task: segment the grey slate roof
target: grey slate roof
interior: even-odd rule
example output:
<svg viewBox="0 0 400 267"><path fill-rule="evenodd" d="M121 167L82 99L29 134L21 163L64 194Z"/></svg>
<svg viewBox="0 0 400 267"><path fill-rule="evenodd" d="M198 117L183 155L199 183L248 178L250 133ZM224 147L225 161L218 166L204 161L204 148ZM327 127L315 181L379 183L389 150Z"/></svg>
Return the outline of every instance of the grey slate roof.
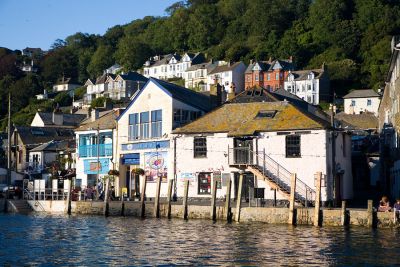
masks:
<svg viewBox="0 0 400 267"><path fill-rule="evenodd" d="M119 75L123 80L140 81L147 82L148 78L147 78L140 74L136 72L131 72L131 71L125 74L121 74Z"/></svg>
<svg viewBox="0 0 400 267"><path fill-rule="evenodd" d="M20 126L16 126L15 129L19 135L24 145L29 148L36 147L39 145L46 143L52 140L56 141L65 140L72 140L74 137L74 130L65 128L47 127L42 127Z"/></svg>
<svg viewBox="0 0 400 267"><path fill-rule="evenodd" d="M347 94L348 95L343 96L343 98L357 98L374 97L379 97L381 96L372 89L364 89L362 90L354 90Z"/></svg>
<svg viewBox="0 0 400 267"><path fill-rule="evenodd" d="M312 73L310 72L314 73L316 79L320 78L324 72L323 69L313 69L311 70L307 70L291 71L291 75L292 73L294 75L294 79L295 81L306 80L308 79L308 74Z"/></svg>
<svg viewBox="0 0 400 267"><path fill-rule="evenodd" d="M262 71L271 71L273 70L273 66L278 62L282 67L283 70L291 70L294 68L293 63L288 60L274 60L272 61L256 61L253 63L249 64L249 65L246 70L245 73L251 73L254 66L258 63Z"/></svg>
<svg viewBox="0 0 400 267"><path fill-rule="evenodd" d="M161 80L153 78L150 78L150 80L153 80L169 92L172 96L172 97L176 99L192 106L200 109L204 111L209 111L211 107L210 106L210 102L209 97L189 89L179 86L178 85Z"/></svg>
<svg viewBox="0 0 400 267"><path fill-rule="evenodd" d="M115 74L106 73L98 77L97 78L95 84L104 84L108 77L112 77L114 80L116 76Z"/></svg>
<svg viewBox="0 0 400 267"><path fill-rule="evenodd" d="M342 112L335 115L335 120L338 121L342 128L350 130L368 130L372 129L374 130L378 129L378 119L373 113L365 112L361 114L347 114L343 112Z"/></svg>
<svg viewBox="0 0 400 267"><path fill-rule="evenodd" d="M59 127L65 126L70 127L77 127L85 118L86 120L86 115L80 114L62 114L63 116L63 125ZM38 112L38 114L42 119L45 125L47 126L51 126L55 125L53 122L52 117L53 119L53 115L52 113Z"/></svg>
<svg viewBox="0 0 400 267"><path fill-rule="evenodd" d="M223 65L215 67L210 73L207 74L210 74L220 73L222 72L231 71L236 68L236 67L242 63L241 61L239 62L237 62L233 64Z"/></svg>
<svg viewBox="0 0 400 267"><path fill-rule="evenodd" d="M43 151L52 152L63 151L71 147L73 142L64 141L55 141L53 140L38 146L30 150L32 152L38 152Z"/></svg>

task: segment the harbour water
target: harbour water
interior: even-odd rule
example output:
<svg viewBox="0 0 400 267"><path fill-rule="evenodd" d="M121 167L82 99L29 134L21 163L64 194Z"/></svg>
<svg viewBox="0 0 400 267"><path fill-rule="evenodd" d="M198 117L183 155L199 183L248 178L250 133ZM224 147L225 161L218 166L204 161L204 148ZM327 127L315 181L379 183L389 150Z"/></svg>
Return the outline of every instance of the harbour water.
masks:
<svg viewBox="0 0 400 267"><path fill-rule="evenodd" d="M306 264L315 266L350 265L400 265L400 231L396 229L372 229L361 227L353 227L346 229L339 227L331 227L318 228L307 226L294 227L286 225L276 225L253 223L230 224L223 222L213 223L207 220L149 219L143 220L129 217L74 216L22 215L0 214L0 265L27 266L37 265L42 266L122 266L165 265L245 265L257 266L302 265Z"/></svg>

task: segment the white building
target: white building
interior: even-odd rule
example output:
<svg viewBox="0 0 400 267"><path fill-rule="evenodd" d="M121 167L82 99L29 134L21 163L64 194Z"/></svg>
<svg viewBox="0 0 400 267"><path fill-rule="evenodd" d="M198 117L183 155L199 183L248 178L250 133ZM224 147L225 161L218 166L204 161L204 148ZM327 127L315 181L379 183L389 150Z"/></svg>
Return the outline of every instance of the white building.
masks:
<svg viewBox="0 0 400 267"><path fill-rule="evenodd" d="M116 76L109 76L105 82L107 85L104 92L103 91L103 96L109 98L113 100L126 100L135 94L136 91L141 89L147 81L148 79L140 74L136 72L129 72L127 73L122 73Z"/></svg>
<svg viewBox="0 0 400 267"><path fill-rule="evenodd" d="M315 182L314 175L318 172L322 172L323 177L321 198L323 202L338 201L352 198L351 142L349 134L339 131L336 138L336 171L333 177L332 142L331 133L328 122L315 117L287 101L276 102L255 102L229 103L174 131L176 139L176 169L178 197L183 197L183 181L190 180L189 197L198 198L210 198L212 181L217 180L217 198L223 198L226 194L227 181L232 180L232 198L236 198L238 190L239 172L244 170L244 198L248 199L251 193L249 188L265 188L265 200L275 200L274 194L276 189L276 200L281 201L288 201L291 174L297 174L296 200L304 204L306 199L315 200Z"/></svg>
<svg viewBox="0 0 400 267"><path fill-rule="evenodd" d="M95 186L110 170L114 169L115 157L115 151L113 151L113 144L116 137L116 119L119 114L119 110L112 110L102 115L99 114L98 110L93 110L91 114L91 118L86 121L79 127L75 131L77 143L76 172L76 185L84 188L90 186Z"/></svg>
<svg viewBox="0 0 400 267"><path fill-rule="evenodd" d="M223 86L226 92L228 93L232 84L234 84L235 88L235 93L238 93L244 90L244 74L246 69L246 65L242 62L237 62L233 64L229 63L225 65L218 66L208 73L207 77L207 81L208 91L210 90L210 85L216 82Z"/></svg>
<svg viewBox="0 0 400 267"><path fill-rule="evenodd" d="M322 101L328 102L330 99L330 85L329 76L324 64L321 69L306 70L296 71L290 71L287 77L284 82L284 86L285 90L297 96L311 104L318 105Z"/></svg>
<svg viewBox="0 0 400 267"><path fill-rule="evenodd" d="M150 78L147 84L135 95L125 111L121 114L117 120L118 126L118 135L115 143L116 149L116 159L120 175L119 187L116 192L121 192L121 188L126 188L128 196L133 198L139 195L140 181L137 170L141 169L145 171L145 175L148 182L146 193L147 197L154 197L156 188L156 178L161 176L163 182L174 178L174 156L172 132L175 128L194 120L209 110L210 105L209 98L193 91L161 80ZM166 184L163 183L161 195L166 197Z"/></svg>
<svg viewBox="0 0 400 267"><path fill-rule="evenodd" d="M92 100L93 100L104 95L102 94L109 89L108 88L109 83L106 82L110 76L113 80L116 76L113 74L106 73L102 75L98 77L97 77L96 81L91 80L93 79L88 79L84 85L85 87L86 85L86 93L84 96L84 101L86 104L90 104Z"/></svg>
<svg viewBox="0 0 400 267"><path fill-rule="evenodd" d="M343 97L344 101L344 112L348 114L359 114L365 112L369 112L374 113L377 117L380 103L381 96L372 89L367 89L365 90L354 90L349 93Z"/></svg>
<svg viewBox="0 0 400 267"><path fill-rule="evenodd" d="M159 79L183 78L183 74L191 65L203 63L206 59L202 53L186 53L182 56L176 53L160 56L156 56L145 62L144 66L143 75L146 77L153 77Z"/></svg>
<svg viewBox="0 0 400 267"><path fill-rule="evenodd" d="M64 76L62 79L57 82L57 83L53 85L53 90L54 92L71 91L81 86L82 85L72 82L71 78L66 78L65 80Z"/></svg>

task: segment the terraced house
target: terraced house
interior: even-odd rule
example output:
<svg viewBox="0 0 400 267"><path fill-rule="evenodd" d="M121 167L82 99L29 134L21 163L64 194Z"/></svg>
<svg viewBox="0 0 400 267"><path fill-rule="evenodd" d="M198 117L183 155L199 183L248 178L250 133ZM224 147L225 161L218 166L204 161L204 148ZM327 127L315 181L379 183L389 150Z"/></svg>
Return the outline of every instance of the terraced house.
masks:
<svg viewBox="0 0 400 267"><path fill-rule="evenodd" d="M251 90L245 91L230 102L218 108L193 122L175 130L176 140L176 172L178 188L178 196L183 196L183 185L185 180L190 180L189 197L196 198L210 198L212 181L217 180L217 198L223 198L226 194L227 183L231 179L233 187L232 197L236 198L238 194L239 173L244 171L243 197L248 200L251 196L253 188L265 188L265 199L282 203L287 203L290 186L290 178L292 174L297 174L296 201L300 204L310 204L315 198L315 175L318 171L323 173L323 179L321 196L324 203L352 198L351 142L348 134L344 132L337 132L333 135L328 121L321 118L289 101L280 101L265 89L261 90L256 89L253 94L255 100L251 101ZM332 152L334 148L336 153L334 161ZM336 145L331 144L334 137Z"/></svg>

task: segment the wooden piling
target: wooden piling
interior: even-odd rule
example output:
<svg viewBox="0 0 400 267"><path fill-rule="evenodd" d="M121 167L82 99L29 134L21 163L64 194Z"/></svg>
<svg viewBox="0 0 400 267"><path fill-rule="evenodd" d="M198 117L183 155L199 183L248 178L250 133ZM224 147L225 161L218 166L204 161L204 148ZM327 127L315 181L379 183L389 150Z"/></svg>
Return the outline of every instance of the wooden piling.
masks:
<svg viewBox="0 0 400 267"><path fill-rule="evenodd" d="M160 216L159 212L160 210L160 206L159 199L160 197L161 183L162 178L160 177L158 177L157 183L156 194L154 206L154 217L159 218Z"/></svg>
<svg viewBox="0 0 400 267"><path fill-rule="evenodd" d="M368 200L367 217L367 226L372 228L373 227L374 219L373 221L374 216L373 211L373 200Z"/></svg>
<svg viewBox="0 0 400 267"><path fill-rule="evenodd" d="M189 184L189 180L186 180L184 186L184 191L183 204L184 212L183 216L185 220L188 218L188 196Z"/></svg>
<svg viewBox="0 0 400 267"><path fill-rule="evenodd" d="M167 212L167 217L170 218L171 218L171 207L172 191L173 183L173 179L169 179L168 182L168 190L167 201L168 205Z"/></svg>
<svg viewBox="0 0 400 267"><path fill-rule="evenodd" d="M141 200L141 217L144 218L145 216L145 196L147 180L145 176L143 174L142 183Z"/></svg>
<svg viewBox="0 0 400 267"><path fill-rule="evenodd" d="M71 210L72 210L71 206L72 196L71 198L72 184L72 180L73 179L69 180L69 186L68 190L69 190L67 198L67 214L70 215L71 215Z"/></svg>
<svg viewBox="0 0 400 267"><path fill-rule="evenodd" d="M347 225L347 210L346 212L347 207L347 203L344 199L342 202L341 215L341 225L343 226Z"/></svg>
<svg viewBox="0 0 400 267"><path fill-rule="evenodd" d="M212 191L211 208L211 219L214 221L216 221L216 201L217 185L217 181L215 178L213 181Z"/></svg>
<svg viewBox="0 0 400 267"><path fill-rule="evenodd" d="M241 203L242 194L243 180L243 171L241 171L239 176L238 193L236 207L235 217L235 221L238 222L240 221Z"/></svg>
<svg viewBox="0 0 400 267"><path fill-rule="evenodd" d="M226 219L229 223L230 222L232 218L231 209L231 186L232 182L231 179L229 179L227 185L226 197L225 202Z"/></svg>
<svg viewBox="0 0 400 267"><path fill-rule="evenodd" d="M108 177L105 182L106 183L105 187L104 200L104 206L103 213L105 217L109 216L109 186L110 180Z"/></svg>
<svg viewBox="0 0 400 267"><path fill-rule="evenodd" d="M288 223L292 225L296 224L295 223L295 215L294 211L295 201L296 183L296 181L297 177L295 173L291 175L291 184L289 209L289 218Z"/></svg>
<svg viewBox="0 0 400 267"><path fill-rule="evenodd" d="M321 188L322 172L317 172L316 175L317 176L316 183L316 193L315 200L314 219L314 226L319 226L320 224L320 211L321 193Z"/></svg>

